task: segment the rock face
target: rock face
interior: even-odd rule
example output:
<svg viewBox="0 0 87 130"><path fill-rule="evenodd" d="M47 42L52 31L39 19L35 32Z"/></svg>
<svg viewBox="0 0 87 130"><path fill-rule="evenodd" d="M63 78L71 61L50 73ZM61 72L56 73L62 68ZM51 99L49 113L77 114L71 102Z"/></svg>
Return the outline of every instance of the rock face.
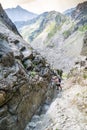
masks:
<svg viewBox="0 0 87 130"><path fill-rule="evenodd" d="M72 16L73 19L78 20L78 24L83 25L86 23L87 23L87 1L84 2L79 4L78 5L74 11L73 11L71 16Z"/></svg>
<svg viewBox="0 0 87 130"><path fill-rule="evenodd" d="M56 96L53 101L50 105L44 104L43 108L43 112L39 115L34 115L33 117L27 126L25 130L87 130L87 57L80 57L76 63L76 64L67 76L68 77L67 80L64 81L62 85L63 91L59 93L55 93ZM46 110L44 114L44 109Z"/></svg>
<svg viewBox="0 0 87 130"><path fill-rule="evenodd" d="M2 21L8 28L14 32L14 33L19 34L15 26L9 18L6 13L3 9L0 3L0 21Z"/></svg>
<svg viewBox="0 0 87 130"><path fill-rule="evenodd" d="M73 11L76 9L75 7L64 11L63 14L67 16L71 16Z"/></svg>
<svg viewBox="0 0 87 130"><path fill-rule="evenodd" d="M85 36L83 40L83 45L81 54L85 56L87 56L87 33L86 31Z"/></svg>
<svg viewBox="0 0 87 130"><path fill-rule="evenodd" d="M24 130L24 129L26 125L38 108L44 101L47 97L48 96L52 97L53 88L50 89L50 85L51 75L52 71L47 63L44 58L43 58L36 52L18 35L16 30L16 34L10 30L15 27L15 26L11 24L11 25L5 22L6 18L9 19L4 13L2 8L0 5L0 14L3 14L3 16L0 20L0 130ZM46 94L50 91L50 95Z"/></svg>

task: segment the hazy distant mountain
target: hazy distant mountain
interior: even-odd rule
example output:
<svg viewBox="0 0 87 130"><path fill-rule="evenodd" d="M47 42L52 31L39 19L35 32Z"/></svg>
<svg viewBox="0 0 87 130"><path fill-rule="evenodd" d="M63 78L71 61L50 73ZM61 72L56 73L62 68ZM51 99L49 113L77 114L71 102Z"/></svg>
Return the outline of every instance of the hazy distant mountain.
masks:
<svg viewBox="0 0 87 130"><path fill-rule="evenodd" d="M34 18L37 17L37 14L35 14L24 9L19 6L15 7L17 8L9 8L5 10L9 17L13 22L18 21L26 21Z"/></svg>

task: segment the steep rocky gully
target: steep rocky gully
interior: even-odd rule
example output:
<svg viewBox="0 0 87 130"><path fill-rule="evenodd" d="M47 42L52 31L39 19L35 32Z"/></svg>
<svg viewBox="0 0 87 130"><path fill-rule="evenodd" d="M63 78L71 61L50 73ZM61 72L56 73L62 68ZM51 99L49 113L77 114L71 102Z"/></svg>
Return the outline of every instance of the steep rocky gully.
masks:
<svg viewBox="0 0 87 130"><path fill-rule="evenodd" d="M51 101L51 99L53 95L53 89L49 89L50 87L51 73L52 71L47 63L44 58L43 58L28 45L22 38L18 33L15 26L14 25L10 20L0 5L0 130L24 130L24 129L26 125L38 108L46 99L48 100L47 96L49 96Z"/></svg>

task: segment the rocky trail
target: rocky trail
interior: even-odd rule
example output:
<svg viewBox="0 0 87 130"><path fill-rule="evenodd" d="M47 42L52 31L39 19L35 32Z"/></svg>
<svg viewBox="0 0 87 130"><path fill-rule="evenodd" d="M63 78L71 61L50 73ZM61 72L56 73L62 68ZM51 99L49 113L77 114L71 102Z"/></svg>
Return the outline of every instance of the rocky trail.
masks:
<svg viewBox="0 0 87 130"><path fill-rule="evenodd" d="M41 111L40 115L34 115L32 119L31 120L31 121L27 126L25 130L87 130L87 116L83 116L85 115L79 110L77 106L73 101L74 97L79 93L82 91L82 86L77 85L73 85L71 88L68 83L68 86L67 83L64 83L63 86L63 91L61 92L55 91L55 96L51 104L50 105L46 104L45 103L42 109L42 113Z"/></svg>

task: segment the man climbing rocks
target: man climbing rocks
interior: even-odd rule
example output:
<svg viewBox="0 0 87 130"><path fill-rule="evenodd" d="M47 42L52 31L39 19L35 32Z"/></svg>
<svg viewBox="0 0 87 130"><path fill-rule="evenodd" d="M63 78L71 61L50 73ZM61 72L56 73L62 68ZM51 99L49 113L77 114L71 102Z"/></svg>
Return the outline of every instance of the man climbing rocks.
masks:
<svg viewBox="0 0 87 130"><path fill-rule="evenodd" d="M61 83L61 79L60 76L53 76L52 79L52 84L54 88L55 86L57 90L61 90L62 91Z"/></svg>

